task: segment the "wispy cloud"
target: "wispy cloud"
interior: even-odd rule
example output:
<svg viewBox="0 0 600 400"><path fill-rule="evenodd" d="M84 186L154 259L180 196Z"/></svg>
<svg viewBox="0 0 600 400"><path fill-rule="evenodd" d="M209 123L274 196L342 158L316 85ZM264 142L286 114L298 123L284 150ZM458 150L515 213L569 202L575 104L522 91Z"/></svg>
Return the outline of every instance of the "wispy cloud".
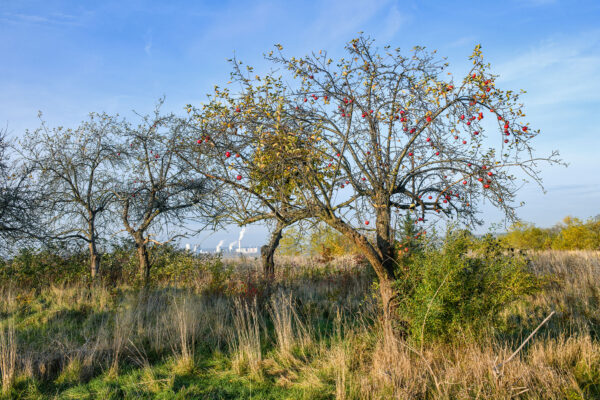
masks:
<svg viewBox="0 0 600 400"><path fill-rule="evenodd" d="M557 3L557 0L526 0L523 2L527 5L536 6L543 6Z"/></svg>
<svg viewBox="0 0 600 400"><path fill-rule="evenodd" d="M320 8L320 11L312 21L310 31L313 37L325 46L331 42L335 42L340 39L348 40L360 30L365 29L367 23L376 17L380 17L382 13L388 12L382 24L378 26L384 31L380 32L383 36L387 33L390 37L397 32L403 21L403 16L390 0L359 0L351 2L341 0L337 0L326 3L327 5Z"/></svg>
<svg viewBox="0 0 600 400"><path fill-rule="evenodd" d="M552 38L544 41L526 51L520 53L510 61L497 65L501 81L527 81L529 90L538 94L528 98L528 103L536 106L543 105L563 104L571 102L600 102L600 82L597 78L600 74L600 31L596 30L573 36Z"/></svg>
<svg viewBox="0 0 600 400"><path fill-rule="evenodd" d="M152 45L152 35L150 31L148 31L145 36L145 40L144 51L149 57L151 55Z"/></svg>
<svg viewBox="0 0 600 400"><path fill-rule="evenodd" d="M0 20L13 24L32 24L39 25L72 26L77 26L82 24L81 17L73 15L61 13L52 13L44 16L35 14L17 13L5 13L0 14Z"/></svg>

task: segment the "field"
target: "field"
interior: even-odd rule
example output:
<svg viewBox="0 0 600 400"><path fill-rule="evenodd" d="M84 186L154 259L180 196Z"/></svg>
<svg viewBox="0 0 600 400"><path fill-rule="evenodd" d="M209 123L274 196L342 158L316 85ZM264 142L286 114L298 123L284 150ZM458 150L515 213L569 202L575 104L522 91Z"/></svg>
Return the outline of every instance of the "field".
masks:
<svg viewBox="0 0 600 400"><path fill-rule="evenodd" d="M275 282L268 286L261 282L259 264L253 260L232 261L224 266L226 274L213 270L198 275L195 281L145 289L125 285L112 287L77 284L54 286L42 290L2 288L0 308L0 369L2 373L2 398L115 399L123 398L280 399L455 399L472 398L577 399L600 398L600 253L588 251L549 251L530 254L532 271L545 279L544 289L516 303L502 313L503 329L489 333L464 336L459 340L418 343L401 339L393 346L384 347L379 327L377 298L373 289L374 276L366 265L352 258L340 258L324 264L308 258L278 258ZM556 312L515 357L498 368L552 310Z"/></svg>

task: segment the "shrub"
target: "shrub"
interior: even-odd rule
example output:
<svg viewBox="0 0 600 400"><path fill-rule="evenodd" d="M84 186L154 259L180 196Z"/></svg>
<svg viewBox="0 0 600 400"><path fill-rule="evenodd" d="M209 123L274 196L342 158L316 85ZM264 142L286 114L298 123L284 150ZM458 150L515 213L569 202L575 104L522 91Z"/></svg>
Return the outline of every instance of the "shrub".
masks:
<svg viewBox="0 0 600 400"><path fill-rule="evenodd" d="M448 340L462 333L480 334L498 327L500 311L509 304L540 288L540 280L528 271L526 259L518 255L505 255L498 240L490 236L477 240L465 232L449 232L441 244L428 243L422 252L418 252L406 259L404 263L409 269L404 279L397 282L400 298L399 312L401 319L407 322L407 333L416 341L437 339Z"/></svg>
<svg viewBox="0 0 600 400"><path fill-rule="evenodd" d="M507 234L501 239L507 246L518 249L532 249L537 250L548 249L552 246L553 233L548 229L543 229L527 223L519 222L510 227Z"/></svg>
<svg viewBox="0 0 600 400"><path fill-rule="evenodd" d="M559 225L560 231L551 245L553 249L562 250L572 250L576 249L595 250L600 249L600 221L592 219L585 223L577 218L567 217L563 219L563 225Z"/></svg>
<svg viewBox="0 0 600 400"><path fill-rule="evenodd" d="M14 257L10 259L2 260L0 264L0 286L5 286L38 288L48 286L52 284L69 284L86 280L89 271L86 252L77 252L73 253L67 252L62 249L50 249L44 250L25 248L19 251Z"/></svg>

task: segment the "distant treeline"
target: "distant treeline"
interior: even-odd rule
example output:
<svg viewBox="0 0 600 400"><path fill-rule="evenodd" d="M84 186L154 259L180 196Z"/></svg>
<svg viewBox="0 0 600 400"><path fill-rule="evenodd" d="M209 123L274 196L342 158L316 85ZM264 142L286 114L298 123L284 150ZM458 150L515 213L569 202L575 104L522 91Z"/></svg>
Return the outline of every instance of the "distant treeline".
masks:
<svg viewBox="0 0 600 400"><path fill-rule="evenodd" d="M584 221L577 218L569 217L565 217L562 222L550 228L542 228L538 227L533 224L524 222L517 223L510 227L507 233L502 236L502 240L507 246L520 249L547 250L545 249L564 250L600 250L600 215Z"/></svg>

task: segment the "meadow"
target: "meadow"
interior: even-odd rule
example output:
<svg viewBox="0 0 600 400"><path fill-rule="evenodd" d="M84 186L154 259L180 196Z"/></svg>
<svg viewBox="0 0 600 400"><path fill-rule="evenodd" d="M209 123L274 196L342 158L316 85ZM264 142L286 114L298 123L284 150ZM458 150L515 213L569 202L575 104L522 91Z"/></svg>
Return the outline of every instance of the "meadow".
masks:
<svg viewBox="0 0 600 400"><path fill-rule="evenodd" d="M26 286L3 285L0 306L0 366L3 398L36 399L118 399L122 398L205 399L459 399L468 398L577 399L600 398L600 251L547 251L528 253L528 269L543 280L542 288L503 307L494 329L453 331L450 339L415 340L401 335L393 346L383 345L373 272L360 256L348 256L325 260L313 257L278 257L275 279L265 283L258 261L250 258L235 260L200 259L181 276L163 267L160 281L149 287L118 281L91 284L82 280ZM552 310L556 313L510 361L504 362Z"/></svg>

